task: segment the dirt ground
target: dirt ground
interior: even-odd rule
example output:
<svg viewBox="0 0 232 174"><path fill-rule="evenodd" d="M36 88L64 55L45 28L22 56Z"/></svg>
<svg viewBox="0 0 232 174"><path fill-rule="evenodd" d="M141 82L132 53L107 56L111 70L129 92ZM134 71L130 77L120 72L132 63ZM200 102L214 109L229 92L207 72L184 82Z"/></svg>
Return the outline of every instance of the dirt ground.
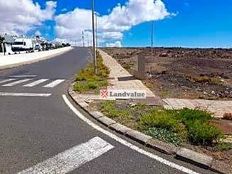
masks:
<svg viewBox="0 0 232 174"><path fill-rule="evenodd" d="M137 56L140 55L146 57L147 66L146 70L149 77L143 81L155 94L163 98L178 98L201 99L213 99L232 100L232 49L198 49L176 48L153 48L155 49L147 48L106 48L102 49L119 61L118 62L131 73L135 67Z"/></svg>

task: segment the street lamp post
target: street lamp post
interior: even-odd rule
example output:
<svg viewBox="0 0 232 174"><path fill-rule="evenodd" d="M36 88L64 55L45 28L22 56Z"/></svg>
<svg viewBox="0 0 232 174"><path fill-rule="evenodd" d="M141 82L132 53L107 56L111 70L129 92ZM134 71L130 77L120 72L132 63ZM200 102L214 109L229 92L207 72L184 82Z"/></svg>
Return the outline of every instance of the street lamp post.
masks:
<svg viewBox="0 0 232 174"><path fill-rule="evenodd" d="M153 47L154 43L154 21L152 21L151 26L151 47Z"/></svg>
<svg viewBox="0 0 232 174"><path fill-rule="evenodd" d="M96 25L96 30L95 28L96 32L96 50L98 47L98 14L96 12L95 16L96 14L96 23L95 21Z"/></svg>
<svg viewBox="0 0 232 174"><path fill-rule="evenodd" d="M94 68L94 73L97 74L97 68L96 53L96 47L95 43L96 45L95 38L95 11L94 13L95 9L94 11L95 5L94 1L96 0L92 0L92 28L93 42L93 48L92 46L93 50L91 51L93 51L92 55L93 53Z"/></svg>
<svg viewBox="0 0 232 174"><path fill-rule="evenodd" d="M152 21L151 26L151 53L153 53L154 39L154 21Z"/></svg>

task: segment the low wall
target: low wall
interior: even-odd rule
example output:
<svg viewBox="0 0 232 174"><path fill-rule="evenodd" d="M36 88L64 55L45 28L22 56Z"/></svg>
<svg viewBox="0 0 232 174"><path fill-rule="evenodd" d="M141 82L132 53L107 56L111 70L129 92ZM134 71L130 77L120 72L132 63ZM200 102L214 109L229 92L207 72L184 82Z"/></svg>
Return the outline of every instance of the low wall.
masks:
<svg viewBox="0 0 232 174"><path fill-rule="evenodd" d="M3 69L15 67L21 65L33 63L43 60L51 58L69 51L73 49L72 47L64 47L66 48L62 48L46 51L36 52L32 53L28 53L12 55L6 55L0 54L0 69Z"/></svg>

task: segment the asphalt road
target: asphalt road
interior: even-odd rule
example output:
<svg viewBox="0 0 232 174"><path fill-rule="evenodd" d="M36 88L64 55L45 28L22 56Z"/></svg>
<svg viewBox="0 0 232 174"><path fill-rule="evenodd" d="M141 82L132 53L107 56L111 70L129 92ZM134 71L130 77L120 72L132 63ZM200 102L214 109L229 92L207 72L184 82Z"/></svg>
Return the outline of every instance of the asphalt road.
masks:
<svg viewBox="0 0 232 174"><path fill-rule="evenodd" d="M74 74L84 67L90 58L90 54L88 48L75 48L75 49L62 55L46 60L32 64L10 69L0 71L0 110L0 173L7 174L17 173L29 168L48 159L52 159L47 164L50 166L54 165L53 161L53 157L72 148L77 146L77 149L81 150L81 155L79 152L71 157L72 166L75 166L70 173L87 174L120 174L127 173L146 174L144 173L166 174L183 173L182 171L173 168L161 162L139 153L126 146L125 146L106 135L96 130L78 118L65 103L62 97L63 94L67 95L67 90L74 77ZM171 162L199 173L214 173L208 170L202 169L152 150L113 132L113 133L131 143L143 149ZM95 148L95 150L89 150L89 144L84 146L82 144L97 137L109 145L112 149L103 152L104 147ZM27 94L49 94L49 96L32 96L28 97ZM9 96L12 94L20 94L23 96ZM83 113L86 117L94 122L89 116ZM103 128L111 132L106 127L99 125ZM14 79L13 81L3 82L10 79ZM12 83L21 80L18 84ZM82 112L78 106L75 107ZM32 83L38 80L38 83ZM92 156L87 154L91 152ZM66 162L61 160L62 164ZM102 142L97 145L101 146ZM26 87L27 84L32 84ZM26 81L22 80L29 79Z"/></svg>

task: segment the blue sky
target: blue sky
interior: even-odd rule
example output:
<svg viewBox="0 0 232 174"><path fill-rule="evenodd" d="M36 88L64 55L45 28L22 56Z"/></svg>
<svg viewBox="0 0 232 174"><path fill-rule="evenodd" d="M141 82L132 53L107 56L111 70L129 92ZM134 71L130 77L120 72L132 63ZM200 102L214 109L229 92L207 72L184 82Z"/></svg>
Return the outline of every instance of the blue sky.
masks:
<svg viewBox="0 0 232 174"><path fill-rule="evenodd" d="M165 4L168 10L177 14L175 15L177 16L158 21L155 22L155 42L154 40L156 46L175 46L198 47L232 47L232 1L228 0L219 1L213 0L188 0L164 0ZM126 45L132 45L139 46L148 45L150 41L149 38L150 37L149 33L145 32L151 25L151 23L146 23L135 27L130 31L126 33L123 42Z"/></svg>
<svg viewBox="0 0 232 174"><path fill-rule="evenodd" d="M155 20L155 26L154 31L155 35L154 42L154 46L187 47L232 47L232 4L231 0L225 0L221 1L211 0L162 0L169 15L165 14L159 16L159 20ZM75 9L77 8L86 10L91 8L91 0L57 0L56 3L54 18L43 20L41 25L31 27L27 32L28 35L33 35L37 30L44 36L51 40L57 38L68 39L67 37L71 38L78 35L77 41L80 37L80 31L69 35L70 31L78 28L79 24L67 27L64 23L64 18L61 14L73 13L72 15L66 15L67 23L74 23L75 18L71 22L68 19L81 13L78 12L74 13ZM155 18L155 16L147 16L144 14L146 17L138 22L128 23L129 29L109 31L117 35L114 39L107 37L102 38L102 42L106 42L109 40L113 42L119 42L124 46L150 46L151 19ZM129 0L100 0L96 0L96 10L101 16L110 14L117 4L125 5ZM42 9L46 9L46 0L33 0L33 3L39 3ZM108 31L109 28L105 29L102 25L102 31ZM132 14L132 20L136 14ZM110 24L108 25L113 25L112 20ZM83 30L88 27L84 26ZM122 24L122 21L117 22ZM131 1L137 1L135 0L130 0ZM137 18L139 17L139 12Z"/></svg>

